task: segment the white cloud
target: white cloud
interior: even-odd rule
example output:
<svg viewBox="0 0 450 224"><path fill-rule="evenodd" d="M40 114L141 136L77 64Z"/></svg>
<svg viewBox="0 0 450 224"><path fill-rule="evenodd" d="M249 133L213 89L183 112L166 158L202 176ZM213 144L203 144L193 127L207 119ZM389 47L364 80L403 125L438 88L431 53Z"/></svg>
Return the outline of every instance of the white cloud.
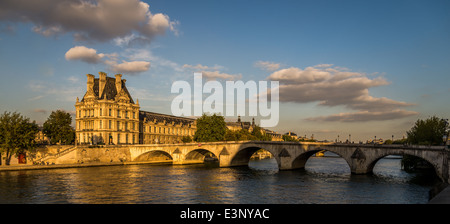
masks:
<svg viewBox="0 0 450 224"><path fill-rule="evenodd" d="M130 62L126 61L122 61L122 63L118 64L114 62L110 64L110 70L115 71L113 72L124 73L133 74L146 71L150 68L150 62L144 61L132 61Z"/></svg>
<svg viewBox="0 0 450 224"><path fill-rule="evenodd" d="M66 60L80 60L91 64L102 63L108 65L108 69L114 72L123 73L134 74L146 71L150 68L150 62L146 61L127 61L123 60L122 63L117 63L119 55L116 53L107 54L99 53L93 48L88 48L84 46L77 46L68 50L65 55ZM75 81L74 79L70 81Z"/></svg>
<svg viewBox="0 0 450 224"><path fill-rule="evenodd" d="M312 67L307 67L307 68L303 70L299 68L293 67L285 69L282 69L273 73L269 76L269 79L273 80L277 80L284 83L299 83L297 84L306 83L317 82L322 81L329 78L331 76L330 72L324 71L323 70Z"/></svg>
<svg viewBox="0 0 450 224"><path fill-rule="evenodd" d="M281 65L278 63L271 62L267 61L258 61L254 63L254 66L264 70L270 71L274 71L280 68Z"/></svg>
<svg viewBox="0 0 450 224"><path fill-rule="evenodd" d="M101 60L104 56L104 54L97 54L96 50L92 48L88 48L84 46L76 46L66 51L65 56L66 60L80 60L88 63L95 64L101 62Z"/></svg>
<svg viewBox="0 0 450 224"><path fill-rule="evenodd" d="M333 66L333 64L318 64L320 65L316 65L313 67L322 68L327 68Z"/></svg>
<svg viewBox="0 0 450 224"><path fill-rule="evenodd" d="M187 69L198 70L200 71L205 70L219 70L224 68L224 67L219 65L215 65L212 67L204 65L199 64L195 65L184 64L182 67Z"/></svg>
<svg viewBox="0 0 450 224"><path fill-rule="evenodd" d="M117 37L113 39L113 43L118 46L126 46L130 45L130 43L134 41L139 37L136 34L132 33L131 34L121 37Z"/></svg>
<svg viewBox="0 0 450 224"><path fill-rule="evenodd" d="M219 65L209 66L204 65L200 64L194 65L184 64L181 68L186 69L193 71L194 72L198 72L202 73L202 76L208 80L214 80L218 79L227 80L237 80L242 78L242 74L231 74L218 71L224 69L224 67Z"/></svg>
<svg viewBox="0 0 450 224"><path fill-rule="evenodd" d="M130 48L125 50L124 56L130 59L131 60L138 60L151 61L152 63L152 70L156 69L157 70L163 67L172 69L177 72L182 72L183 70L182 66L178 65L177 63L159 56L155 56L150 50L146 49L136 49Z"/></svg>
<svg viewBox="0 0 450 224"><path fill-rule="evenodd" d="M397 119L415 115L419 113L414 111L409 111L397 109L392 111L363 111L346 113L342 113L326 116L322 116L305 119L311 121L322 121L331 122L335 121L346 122L353 122L376 121L381 121Z"/></svg>
<svg viewBox="0 0 450 224"><path fill-rule="evenodd" d="M242 78L242 75L240 74L232 74L222 73L218 71L203 71L202 74L202 76L206 78L208 80L214 80L218 79L229 80L238 80Z"/></svg>
<svg viewBox="0 0 450 224"><path fill-rule="evenodd" d="M63 32L62 28L59 26L54 26L46 27L40 26L36 26L31 29L35 32L38 33L47 37L57 35Z"/></svg>
<svg viewBox="0 0 450 224"><path fill-rule="evenodd" d="M358 110L358 112L327 116L307 119L309 120L340 121L347 122L369 120L375 120L405 117L417 114L417 112L401 110L398 108L414 105L410 103L394 100L384 97L377 98L369 95L369 88L388 85L390 83L382 77L369 78L363 73L352 72L350 69L335 66L328 64L322 64L302 69L293 67L276 71L271 74L267 79L280 82L279 90L280 102L294 102L299 103L318 102L319 105L326 106L337 106L342 105L353 110Z"/></svg>
<svg viewBox="0 0 450 224"><path fill-rule="evenodd" d="M72 32L76 40L84 40L107 41L117 38L122 38L134 33L136 34L135 39L143 40L147 42L152 40L156 35L164 35L168 28L178 36L178 30L176 29L177 21L171 21L168 15L160 13L152 14L149 9L150 6L146 3L139 0L44 0L37 1L18 0L2 0L0 3L0 20L16 22L32 22L35 26L32 30L45 36L51 36L68 32Z"/></svg>

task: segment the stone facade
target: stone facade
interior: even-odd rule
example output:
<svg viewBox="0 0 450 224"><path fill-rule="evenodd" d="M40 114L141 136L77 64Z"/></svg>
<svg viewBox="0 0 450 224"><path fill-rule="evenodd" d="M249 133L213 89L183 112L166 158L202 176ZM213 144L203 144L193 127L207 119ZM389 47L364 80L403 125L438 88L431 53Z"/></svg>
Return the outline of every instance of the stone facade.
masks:
<svg viewBox="0 0 450 224"><path fill-rule="evenodd" d="M193 135L196 129L194 119L185 118L143 111L140 111L139 100L134 101L126 87L126 80L122 78L122 74L116 74L115 78L107 77L107 73L99 72L99 78L95 78L94 75L87 74L87 90L81 101L77 98L75 106L76 112L76 144L104 144L108 145L113 144L138 144L161 143L173 143L181 141L182 136Z"/></svg>
<svg viewBox="0 0 450 224"><path fill-rule="evenodd" d="M230 130L234 131L238 131L242 129L246 130L250 132L252 132L254 127L256 126L254 118L253 118L251 123L249 122L245 122L241 121L241 117L239 116L238 115L238 120L235 122L226 122L226 127Z"/></svg>
<svg viewBox="0 0 450 224"><path fill-rule="evenodd" d="M226 128L232 131L246 130L251 133L256 126L255 120L256 119L252 118L252 122L248 122L242 121L240 116L238 116L238 118L236 122L226 122ZM272 139L272 141L283 141L282 136L282 135L277 133L277 132L267 129L261 128L261 133L270 135Z"/></svg>
<svg viewBox="0 0 450 224"><path fill-rule="evenodd" d="M140 121L140 142L144 144L156 144L160 143L164 144L181 143L182 137L185 136L194 136L196 129L196 123L195 119L179 117L169 115L154 113L152 112L140 111L139 115Z"/></svg>
<svg viewBox="0 0 450 224"><path fill-rule="evenodd" d="M38 144L48 144L50 143L49 139L43 132L43 127L41 126L39 126L39 130L37 134L36 133L35 142Z"/></svg>

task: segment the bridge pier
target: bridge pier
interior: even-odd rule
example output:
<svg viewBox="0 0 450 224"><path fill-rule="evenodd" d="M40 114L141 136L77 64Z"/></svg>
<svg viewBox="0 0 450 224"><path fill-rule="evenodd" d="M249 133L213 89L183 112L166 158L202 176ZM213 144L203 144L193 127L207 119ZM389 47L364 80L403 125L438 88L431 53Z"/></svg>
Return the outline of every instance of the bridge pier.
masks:
<svg viewBox="0 0 450 224"><path fill-rule="evenodd" d="M229 151L228 151L225 146L221 151L218 156L219 163L219 167L229 167L231 165L231 161L232 157L230 155Z"/></svg>
<svg viewBox="0 0 450 224"><path fill-rule="evenodd" d="M292 166L293 165L292 160L290 157L279 157L277 162L278 162L278 166L279 170L290 170L297 169Z"/></svg>
<svg viewBox="0 0 450 224"><path fill-rule="evenodd" d="M372 169L366 163L366 156L364 152L360 149L358 148L357 147L351 156L349 162L348 162L350 166L351 172L353 174L367 174L372 172Z"/></svg>

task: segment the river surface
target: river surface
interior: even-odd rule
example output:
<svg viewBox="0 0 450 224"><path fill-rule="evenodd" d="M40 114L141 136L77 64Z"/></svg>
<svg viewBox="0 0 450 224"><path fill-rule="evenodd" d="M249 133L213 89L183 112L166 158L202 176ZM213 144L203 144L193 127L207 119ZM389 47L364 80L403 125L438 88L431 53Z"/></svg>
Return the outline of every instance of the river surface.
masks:
<svg viewBox="0 0 450 224"><path fill-rule="evenodd" d="M250 162L248 167L221 168L211 164L185 165L133 165L39 170L10 171L0 172L0 203L41 203L175 203L180 204L197 203L240 203L251 204L255 203L286 204L312 203L321 204L331 203L346 204L362 204L366 203L377 204L393 203L398 204L409 204L428 203L429 191L438 180L432 173L412 174L404 172L400 167L400 159L385 158L378 161L372 175L352 175L348 166L344 159L333 155L324 157L310 157L304 170L278 171L275 159L254 160Z"/></svg>

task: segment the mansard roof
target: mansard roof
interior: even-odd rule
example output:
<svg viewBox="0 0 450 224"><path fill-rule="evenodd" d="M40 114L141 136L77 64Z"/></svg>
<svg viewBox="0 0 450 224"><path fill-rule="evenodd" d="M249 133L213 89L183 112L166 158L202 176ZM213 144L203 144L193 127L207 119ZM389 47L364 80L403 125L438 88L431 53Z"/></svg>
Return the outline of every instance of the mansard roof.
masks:
<svg viewBox="0 0 450 224"><path fill-rule="evenodd" d="M94 81L93 89L94 93L98 100L102 100L105 99L110 100L114 100L118 93L116 87L115 83L116 79L111 77L106 77L106 81L105 86L102 93L100 97L99 93L99 82L100 82L99 78L95 78ZM124 80L121 80L122 89L128 97L130 99L129 103L135 104L133 99L132 99L131 95L127 89ZM87 91L83 98L80 102L84 102L84 99L88 91Z"/></svg>
<svg viewBox="0 0 450 224"><path fill-rule="evenodd" d="M174 121L174 125L178 125L180 124L184 126L184 125L188 125L194 123L196 119L190 118L181 117L170 115L163 114L151 112L143 111L139 111L139 120L142 121L145 119L150 122L162 123L165 121L170 124Z"/></svg>

